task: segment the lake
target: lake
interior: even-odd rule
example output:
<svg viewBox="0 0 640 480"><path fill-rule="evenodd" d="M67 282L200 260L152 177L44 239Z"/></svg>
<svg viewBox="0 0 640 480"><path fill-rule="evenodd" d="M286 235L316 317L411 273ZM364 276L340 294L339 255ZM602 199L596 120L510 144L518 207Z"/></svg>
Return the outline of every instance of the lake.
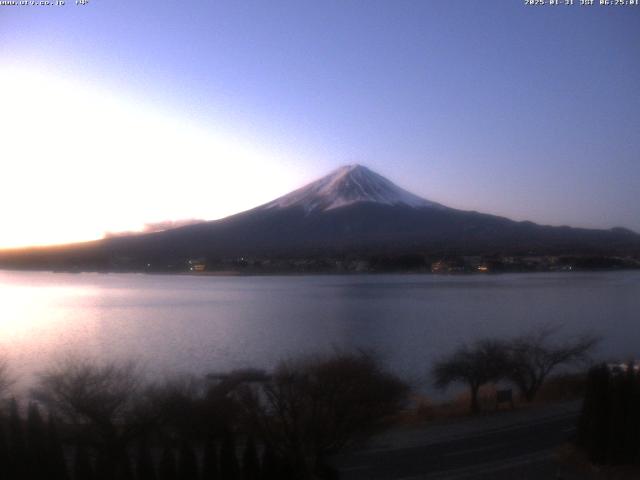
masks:
<svg viewBox="0 0 640 480"><path fill-rule="evenodd" d="M268 369L283 358L342 348L374 348L382 354L385 362L395 371L416 382L421 389L427 385L427 373L433 360L464 342L483 336L509 336L524 333L543 325L559 325L566 337L587 331L604 335L597 354L605 358L625 359L640 356L640 272L558 273L452 276L415 275L291 276L228 277L171 275L115 274L74 274L0 271L0 350L23 383L57 359L69 355L88 355L102 359L136 359L155 376L189 372L196 374L253 366Z"/></svg>

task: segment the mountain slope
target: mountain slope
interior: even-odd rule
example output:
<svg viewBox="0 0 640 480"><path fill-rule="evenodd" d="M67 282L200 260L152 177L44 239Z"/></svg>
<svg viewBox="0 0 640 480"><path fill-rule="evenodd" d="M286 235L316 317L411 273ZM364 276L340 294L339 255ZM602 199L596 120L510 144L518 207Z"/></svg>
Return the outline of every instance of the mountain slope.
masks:
<svg viewBox="0 0 640 480"><path fill-rule="evenodd" d="M626 229L598 230L543 226L528 222L516 222L502 217L453 209L419 197L404 190L365 167L354 165L338 169L325 177L278 199L248 211L222 219L144 235L113 238L82 244L24 251L0 252L0 266L36 268L125 269L139 270L159 265L165 268L185 265L188 259L201 258L223 263L227 260L248 257L264 259L275 258L293 258L416 253L423 255L531 255L640 255L640 236Z"/></svg>

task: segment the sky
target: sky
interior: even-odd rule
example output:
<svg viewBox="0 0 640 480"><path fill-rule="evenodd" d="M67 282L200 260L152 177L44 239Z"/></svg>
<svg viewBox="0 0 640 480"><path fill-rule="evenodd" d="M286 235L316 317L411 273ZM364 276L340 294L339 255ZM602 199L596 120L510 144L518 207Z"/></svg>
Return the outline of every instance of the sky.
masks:
<svg viewBox="0 0 640 480"><path fill-rule="evenodd" d="M417 0L157 1L89 0L84 6L68 0L64 5L0 5L0 211L1 215L0 248L96 239L110 232L141 230L145 224L190 219L216 219L265 203L346 164L362 163L416 194L451 207L486 212L545 224L605 228L621 226L640 231L640 6L561 5L530 6L519 0L429 2Z"/></svg>

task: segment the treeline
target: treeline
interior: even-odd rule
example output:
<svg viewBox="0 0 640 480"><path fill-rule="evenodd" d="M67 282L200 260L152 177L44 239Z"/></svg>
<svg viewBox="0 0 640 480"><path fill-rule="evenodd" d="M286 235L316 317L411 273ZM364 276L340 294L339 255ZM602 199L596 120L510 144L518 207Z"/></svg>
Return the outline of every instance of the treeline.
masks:
<svg viewBox="0 0 640 480"><path fill-rule="evenodd" d="M46 424L36 404L29 404L26 422L19 413L17 401L12 400L9 405L9 413L0 417L0 478L9 480L18 479L41 479L64 480L69 479L67 461L58 432L56 423L51 416Z"/></svg>
<svg viewBox="0 0 640 480"><path fill-rule="evenodd" d="M120 452L112 451L96 437L92 437L85 432L71 431L68 425L63 425L64 435L59 434L60 423L51 414L47 422L43 421L38 405L30 402L26 419L18 413L18 403L12 399L9 415L0 422L0 479L15 480L201 480L227 479L232 480L261 480L292 479L296 478L291 467L267 445L263 447L261 454L252 436L245 439L243 447L239 452L234 432L227 431L221 439L211 439L203 443L176 436L161 439L148 434L123 444Z"/></svg>
<svg viewBox="0 0 640 480"><path fill-rule="evenodd" d="M364 437L406 404L408 386L383 368L374 356L364 353L338 353L334 355L283 362L270 374L255 370L244 370L203 378L181 378L158 383L148 382L138 367L133 363L109 364L72 360L60 363L40 375L28 399L7 401L0 417L0 480L207 480L332 479L339 477L326 458ZM6 369L0 368L0 395L7 397Z"/></svg>
<svg viewBox="0 0 640 480"><path fill-rule="evenodd" d="M639 365L632 362L622 366L612 367L604 364L591 368L588 375L587 388L582 412L580 416L577 439L578 445L584 449L592 463L604 465L640 465L640 378Z"/></svg>
<svg viewBox="0 0 640 480"><path fill-rule="evenodd" d="M588 254L560 255L550 252L508 252L498 253L491 251L451 252L447 250L426 250L411 248L404 253L364 250L347 253L333 250L309 252L291 252L287 254L241 255L226 257L202 257L194 258L172 255L114 256L104 251L91 249L89 245L71 247L64 246L8 252L0 252L0 268L23 270L47 270L57 272L144 272L148 273L233 272L248 274L297 273L390 273L401 272L424 273L469 273L482 272L505 273L530 272L619 270L640 268L640 258L637 254L621 256Z"/></svg>

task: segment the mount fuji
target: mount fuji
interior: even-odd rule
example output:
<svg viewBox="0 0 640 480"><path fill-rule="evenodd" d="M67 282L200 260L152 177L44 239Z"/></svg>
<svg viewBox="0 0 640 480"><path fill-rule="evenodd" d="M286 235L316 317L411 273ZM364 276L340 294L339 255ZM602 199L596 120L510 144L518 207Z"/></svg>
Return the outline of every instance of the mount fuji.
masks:
<svg viewBox="0 0 640 480"><path fill-rule="evenodd" d="M195 259L204 259L208 264L227 265L239 259L259 259L264 266L274 259L362 258L378 255L418 255L434 257L448 255L491 255L495 256L556 255L640 256L640 235L622 228L602 230L537 225L531 222L518 222L499 216L454 209L420 197L399 187L387 179L363 166L351 165L339 168L328 175L299 189L253 209L225 218L143 235L115 237L86 243L53 247L0 252L0 267L18 268L119 270L178 269Z"/></svg>

